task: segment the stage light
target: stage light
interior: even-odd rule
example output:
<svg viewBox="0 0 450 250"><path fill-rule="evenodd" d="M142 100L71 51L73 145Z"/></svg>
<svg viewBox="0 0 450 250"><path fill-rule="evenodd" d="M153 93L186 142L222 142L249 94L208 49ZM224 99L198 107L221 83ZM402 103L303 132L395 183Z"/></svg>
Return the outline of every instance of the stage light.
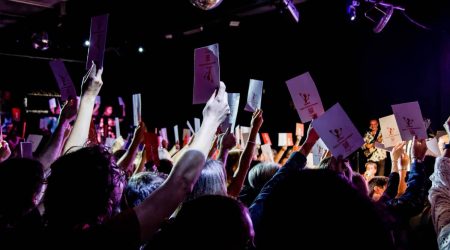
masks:
<svg viewBox="0 0 450 250"><path fill-rule="evenodd" d="M143 53L144 51L144 49L141 45L138 49L139 54L140 53Z"/></svg>
<svg viewBox="0 0 450 250"><path fill-rule="evenodd" d="M85 40L84 43L84 45L85 47L89 47L90 45L90 41L89 40Z"/></svg>

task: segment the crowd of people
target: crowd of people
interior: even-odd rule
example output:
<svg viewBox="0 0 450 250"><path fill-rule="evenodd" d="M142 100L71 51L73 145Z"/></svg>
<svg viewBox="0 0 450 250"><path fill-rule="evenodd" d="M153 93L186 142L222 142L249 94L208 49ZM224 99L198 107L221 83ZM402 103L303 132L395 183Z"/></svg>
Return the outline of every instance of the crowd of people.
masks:
<svg viewBox="0 0 450 250"><path fill-rule="evenodd" d="M414 138L406 148L407 142L400 142L389 152L374 146L375 142L382 142L379 125L376 119L370 121L370 129L364 137L364 144L361 149L366 157L363 170L351 165L349 160L325 151L319 165L307 164L307 158L320 138L313 127L309 126L303 139L298 135L295 145L290 148L282 147L271 156L263 152L256 139L264 120L262 110L256 109L251 119L248 139L243 142L229 129L222 131L220 126L230 113L225 83L221 82L204 107L201 126L188 143L170 142L162 139L156 140L156 149L149 141L152 135L141 120L130 138L115 137L113 129L112 109L108 106L97 123L101 133L92 135L92 123L98 108L95 100L103 84L101 71L94 64L83 79L81 97L64 102L50 137L43 147L30 158L24 158L16 152L20 144L10 139L13 135L20 139L20 135L10 128L0 139L0 245L2 249L50 248L81 249L338 249L450 249L450 148L448 142L450 118L443 124L448 135L440 138L442 149L440 156L429 156L426 140ZM111 146L105 146L105 138L116 139Z"/></svg>

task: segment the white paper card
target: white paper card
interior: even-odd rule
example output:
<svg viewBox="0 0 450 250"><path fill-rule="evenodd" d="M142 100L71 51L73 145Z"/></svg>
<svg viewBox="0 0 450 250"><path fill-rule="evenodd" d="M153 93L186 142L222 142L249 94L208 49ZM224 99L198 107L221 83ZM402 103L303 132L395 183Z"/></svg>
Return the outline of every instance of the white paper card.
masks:
<svg viewBox="0 0 450 250"><path fill-rule="evenodd" d="M113 146L115 139L110 137L107 137L105 140L105 145L107 148L111 148Z"/></svg>
<svg viewBox="0 0 450 250"><path fill-rule="evenodd" d="M311 151L312 157L312 164L316 167L318 166L326 150L328 150L322 139L319 139L314 145Z"/></svg>
<svg viewBox="0 0 450 250"><path fill-rule="evenodd" d="M116 138L117 138L121 137L120 128L120 121L118 117L115 117L115 126Z"/></svg>
<svg viewBox="0 0 450 250"><path fill-rule="evenodd" d="M263 144L265 145L261 145L261 150L263 155L264 154L266 158L269 162L274 162L274 157L273 152L271 148L271 145L267 144Z"/></svg>
<svg viewBox="0 0 450 250"><path fill-rule="evenodd" d="M240 93L228 93L228 102L230 109L230 113L228 116L221 125L222 131L225 132L227 128L229 128L232 133L235 129L236 120L238 112L239 105L240 99Z"/></svg>
<svg viewBox="0 0 450 250"><path fill-rule="evenodd" d="M39 145L42 140L43 136L41 135L33 134L29 134L28 139L27 137L27 142L31 142L32 144L32 152L35 152Z"/></svg>
<svg viewBox="0 0 450 250"><path fill-rule="evenodd" d="M50 61L50 65L59 88L61 96L61 101L65 101L69 99L74 98L78 95L76 95L76 90L72 80L62 60L54 60Z"/></svg>
<svg viewBox="0 0 450 250"><path fill-rule="evenodd" d="M433 139L427 139L426 142L428 150L427 149L427 154L432 156L437 157L441 155L439 148L437 139L435 138L431 138Z"/></svg>
<svg viewBox="0 0 450 250"><path fill-rule="evenodd" d="M33 147L31 142L20 142L20 157L23 158L33 158L32 153L32 149Z"/></svg>
<svg viewBox="0 0 450 250"><path fill-rule="evenodd" d="M162 138L163 139L167 142L169 142L167 134L167 129L165 128L161 128L159 132L159 133Z"/></svg>
<svg viewBox="0 0 450 250"><path fill-rule="evenodd" d="M119 95L118 100L120 106L124 106L125 104L122 97L120 97Z"/></svg>
<svg viewBox="0 0 450 250"><path fill-rule="evenodd" d="M195 134L195 132L193 128L192 127L192 126L188 120L186 123L188 127L192 134Z"/></svg>
<svg viewBox="0 0 450 250"><path fill-rule="evenodd" d="M316 87L313 80L308 72L301 75L286 81L288 88L300 118L303 123L310 121L320 116L324 111L320 96Z"/></svg>
<svg viewBox="0 0 450 250"><path fill-rule="evenodd" d="M400 130L401 137L403 141L412 140L415 135L419 139L427 139L426 129L423 120L419 104L416 100L415 102L404 103L402 104L392 105L392 107L398 126Z"/></svg>
<svg viewBox="0 0 450 250"><path fill-rule="evenodd" d="M402 142L402 140L398 126L394 115L388 115L390 116L386 116L379 119L382 137L384 146L389 148L394 146L401 142Z"/></svg>
<svg viewBox="0 0 450 250"><path fill-rule="evenodd" d="M251 112L253 112L261 108L261 102L263 86L263 81L251 79L249 84L249 88L247 98L247 102L245 107L244 110Z"/></svg>
<svg viewBox="0 0 450 250"><path fill-rule="evenodd" d="M312 125L324 142L334 156L337 157L341 155L344 159L353 152L361 147L364 143L363 139L339 103L337 103L321 116L312 122Z"/></svg>
<svg viewBox="0 0 450 250"><path fill-rule="evenodd" d="M52 109L57 107L56 100L55 98L51 98L50 100L49 98L49 108Z"/></svg>
<svg viewBox="0 0 450 250"><path fill-rule="evenodd" d="M174 135L175 143L180 143L179 138L179 134L178 125L175 125L174 128Z"/></svg>
<svg viewBox="0 0 450 250"><path fill-rule="evenodd" d="M194 123L195 133L196 133L200 130L201 122L199 118L194 118Z"/></svg>
<svg viewBox="0 0 450 250"><path fill-rule="evenodd" d="M95 99L95 104L99 104L97 105L101 104L101 96L99 96L97 95Z"/></svg>
<svg viewBox="0 0 450 250"><path fill-rule="evenodd" d="M140 93L138 94L133 94L132 98L133 102L133 116L134 126L136 127L138 126L140 121L141 121L141 95Z"/></svg>
<svg viewBox="0 0 450 250"><path fill-rule="evenodd" d="M194 73L194 81L193 100L193 104L197 104L206 103L214 92L220 85L220 76L219 53L219 44L213 44L208 46L195 49L194 54L194 66L195 64Z"/></svg>
<svg viewBox="0 0 450 250"><path fill-rule="evenodd" d="M255 140L256 145L261 145L261 140L260 135L258 132Z"/></svg>

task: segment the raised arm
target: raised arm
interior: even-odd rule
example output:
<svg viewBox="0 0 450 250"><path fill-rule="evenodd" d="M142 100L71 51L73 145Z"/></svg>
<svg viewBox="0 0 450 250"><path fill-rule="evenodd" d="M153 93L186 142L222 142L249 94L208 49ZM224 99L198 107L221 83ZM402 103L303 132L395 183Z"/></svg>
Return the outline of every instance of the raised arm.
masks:
<svg viewBox="0 0 450 250"><path fill-rule="evenodd" d="M95 102L95 99L99 92L103 84L102 79L102 75L103 69L100 69L97 71L95 63L92 63L92 66L83 79L79 110L73 128L65 145L63 152L66 152L73 147L78 146L83 146L87 142L93 110Z"/></svg>
<svg viewBox="0 0 450 250"><path fill-rule="evenodd" d="M215 132L230 111L227 101L227 95L225 91L225 86L222 82L216 96L214 93L207 103L203 111L203 122L192 143L187 151L182 155L180 160L175 165L165 183L158 189L154 192L142 203L138 206L134 208L140 223L141 237L143 241L149 240L160 227L163 220L169 216L191 191L201 172L211 145Z"/></svg>
<svg viewBox="0 0 450 250"><path fill-rule="evenodd" d="M50 167L51 163L52 163L60 156L62 148L64 143L65 135L65 131L70 127L70 123L76 118L77 110L77 99L71 99L62 108L57 127L46 146L37 158L42 164L46 172Z"/></svg>
<svg viewBox="0 0 450 250"><path fill-rule="evenodd" d="M238 168L231 181L227 191L229 196L236 197L238 196L241 190L245 180L245 178L250 167L253 157L256 146L255 140L258 132L263 122L262 110L258 109L253 114L251 122L251 129L250 133L249 138L246 144L243 152L241 155Z"/></svg>
<svg viewBox="0 0 450 250"><path fill-rule="evenodd" d="M130 174L134 172L133 165L134 160L136 157L139 147L139 145L143 142L144 138L144 135L146 131L146 127L144 123L140 122L138 126L135 130L132 141L128 149L122 157L118 160L117 164L121 169Z"/></svg>
<svg viewBox="0 0 450 250"><path fill-rule="evenodd" d="M218 160L222 162L224 166L226 166L227 158L228 158L228 154L231 149L236 146L236 138L233 133L231 133L229 128L228 128L225 133L220 136L220 140L219 153L217 160Z"/></svg>

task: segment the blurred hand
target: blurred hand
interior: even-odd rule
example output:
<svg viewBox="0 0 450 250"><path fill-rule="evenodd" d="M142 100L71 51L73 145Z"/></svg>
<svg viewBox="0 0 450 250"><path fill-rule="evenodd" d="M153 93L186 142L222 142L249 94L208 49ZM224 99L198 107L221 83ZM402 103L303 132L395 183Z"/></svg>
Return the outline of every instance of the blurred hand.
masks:
<svg viewBox="0 0 450 250"><path fill-rule="evenodd" d="M256 129L259 130L263 123L263 115L262 117L263 111L261 109L257 109L253 114L251 122L251 127Z"/></svg>
<svg viewBox="0 0 450 250"><path fill-rule="evenodd" d="M213 94L206 104L205 108L203 110L203 114L204 120L207 119L212 119L215 123L220 124L222 123L230 112L230 109L228 103L228 99L225 84L221 81L219 90L214 92Z"/></svg>
<svg viewBox="0 0 450 250"><path fill-rule="evenodd" d="M11 154L11 151L7 142L5 141L1 141L0 156L0 162L2 162L9 158Z"/></svg>
<svg viewBox="0 0 450 250"><path fill-rule="evenodd" d="M219 138L220 147L223 149L231 149L236 146L236 136L235 138L234 134L230 133L230 129L229 127L225 133L220 135Z"/></svg>
<svg viewBox="0 0 450 250"><path fill-rule="evenodd" d="M76 99L71 99L69 100L63 105L60 116L60 120L66 122L72 122L76 118L78 110L77 107L77 99L75 98Z"/></svg>
<svg viewBox="0 0 450 250"><path fill-rule="evenodd" d="M103 68L102 68L97 71L95 63L93 62L91 67L87 73L83 78L82 87L82 96L86 95L95 97L96 96L97 96L103 84L102 80L102 76Z"/></svg>
<svg viewBox="0 0 450 250"><path fill-rule="evenodd" d="M418 140L414 135L413 142L412 151L411 153L412 157L421 160L423 160L425 156L427 149L426 140L424 139Z"/></svg>

